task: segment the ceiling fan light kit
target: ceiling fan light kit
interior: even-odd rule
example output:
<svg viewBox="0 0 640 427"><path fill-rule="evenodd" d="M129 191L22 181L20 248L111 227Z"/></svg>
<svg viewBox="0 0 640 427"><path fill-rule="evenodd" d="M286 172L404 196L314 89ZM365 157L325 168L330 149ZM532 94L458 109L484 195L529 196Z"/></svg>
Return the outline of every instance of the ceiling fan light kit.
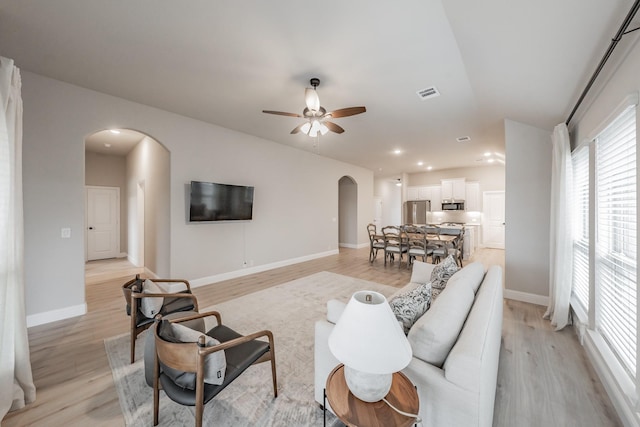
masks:
<svg viewBox="0 0 640 427"><path fill-rule="evenodd" d="M287 116L307 119L307 122L303 123L292 130L290 134L295 134L301 132L312 137L317 137L319 134L324 135L330 131L340 134L345 130L340 126L327 120L329 118L337 119L367 112L365 106L343 108L328 113L325 108L320 105L319 97L317 92L317 88L320 84L319 78L311 78L310 81L311 88L305 88L305 107L302 115L299 114L268 110L263 110L263 113Z"/></svg>

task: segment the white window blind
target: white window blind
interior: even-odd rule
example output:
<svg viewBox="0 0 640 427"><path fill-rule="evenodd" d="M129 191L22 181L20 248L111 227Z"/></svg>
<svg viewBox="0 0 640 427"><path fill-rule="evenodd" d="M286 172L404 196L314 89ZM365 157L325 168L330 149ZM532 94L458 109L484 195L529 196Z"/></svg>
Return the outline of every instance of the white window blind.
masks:
<svg viewBox="0 0 640 427"><path fill-rule="evenodd" d="M573 217L573 278L572 291L577 301L588 314L589 306L589 146L577 149L572 155L574 204Z"/></svg>
<svg viewBox="0 0 640 427"><path fill-rule="evenodd" d="M596 309L598 314L596 327L630 375L635 378L636 372L637 263L636 242L637 238L636 221L636 107L629 107L596 137L596 198L597 202L596 215L597 226L596 247L596 272L595 283L599 294Z"/></svg>

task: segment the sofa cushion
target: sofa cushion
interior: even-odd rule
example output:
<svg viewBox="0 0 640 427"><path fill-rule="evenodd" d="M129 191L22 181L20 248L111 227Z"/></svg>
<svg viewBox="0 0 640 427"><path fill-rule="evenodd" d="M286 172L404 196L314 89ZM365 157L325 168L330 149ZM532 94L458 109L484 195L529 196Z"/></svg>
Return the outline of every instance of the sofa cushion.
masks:
<svg viewBox="0 0 640 427"><path fill-rule="evenodd" d="M152 318L159 313L164 303L164 298L160 297L146 297L141 299L140 309L144 316L148 318ZM153 294L164 293L164 290L154 282L147 278L143 283L142 292L148 294Z"/></svg>
<svg viewBox="0 0 640 427"><path fill-rule="evenodd" d="M160 325L159 335L167 341L177 343L196 343L203 334L203 333L179 324L163 320ZM205 357L204 373L204 382L209 384L220 385L224 382L226 367L226 361L224 349L223 350L210 354ZM162 367L163 373L170 377L174 382L184 388L195 390L196 373L179 371L163 365ZM218 340L205 334L205 346L209 347L221 344Z"/></svg>
<svg viewBox="0 0 640 427"><path fill-rule="evenodd" d="M459 269L459 268L453 255L449 255L448 257L444 259L441 263L435 266L431 274L430 279L433 289L441 290L445 288L447 282Z"/></svg>
<svg viewBox="0 0 640 427"><path fill-rule="evenodd" d="M480 262L476 262L469 264L455 273L446 283L451 284L457 281L463 281L469 285L472 289L474 293L477 293L479 287L483 280L485 274L484 265Z"/></svg>
<svg viewBox="0 0 640 427"><path fill-rule="evenodd" d="M449 352L457 340L474 300L475 292L463 281L458 281L448 285L446 288L432 304L430 308L423 316L418 319L409 332L408 339L411 345L414 357L441 368Z"/></svg>
<svg viewBox="0 0 640 427"><path fill-rule="evenodd" d="M434 264L425 263L417 260L413 262L412 273L411 277L410 282L423 284L431 282L431 278L432 272L435 268Z"/></svg>
<svg viewBox="0 0 640 427"><path fill-rule="evenodd" d="M401 324L406 335L417 320L428 310L431 303L431 283L425 283L410 291L399 295L391 299L389 303L395 316Z"/></svg>

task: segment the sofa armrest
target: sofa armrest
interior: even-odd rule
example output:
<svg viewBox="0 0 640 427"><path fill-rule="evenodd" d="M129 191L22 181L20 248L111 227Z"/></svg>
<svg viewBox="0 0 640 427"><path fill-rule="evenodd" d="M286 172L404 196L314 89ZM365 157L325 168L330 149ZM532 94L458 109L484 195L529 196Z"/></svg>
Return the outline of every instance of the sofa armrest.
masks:
<svg viewBox="0 0 640 427"><path fill-rule="evenodd" d="M332 370L340 363L332 354L328 346L328 338L335 325L325 320L318 320L315 325L314 367L315 374L314 383L314 395L316 402L322 405L324 401L324 391L327 379ZM331 409L327 401L327 409L331 411Z"/></svg>
<svg viewBox="0 0 640 427"><path fill-rule="evenodd" d="M343 312L346 307L346 303L338 300L333 299L328 301L327 302L327 321L333 324L336 324Z"/></svg>

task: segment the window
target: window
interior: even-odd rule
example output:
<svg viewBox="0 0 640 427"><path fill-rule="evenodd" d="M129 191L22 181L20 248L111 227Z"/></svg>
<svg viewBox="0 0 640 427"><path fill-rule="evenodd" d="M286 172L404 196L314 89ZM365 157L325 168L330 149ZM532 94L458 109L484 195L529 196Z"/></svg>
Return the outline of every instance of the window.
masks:
<svg viewBox="0 0 640 427"><path fill-rule="evenodd" d="M588 313L589 305L589 146L577 149L572 155L574 198L574 202L573 217L572 221L573 227L572 233L573 237L573 277L572 292L578 302L586 313Z"/></svg>
<svg viewBox="0 0 640 427"><path fill-rule="evenodd" d="M596 235L595 248L596 252L595 283L598 298L596 302L597 319L596 327L629 374L635 378L636 372L637 287L636 172L636 107L629 107L595 138L596 150Z"/></svg>

